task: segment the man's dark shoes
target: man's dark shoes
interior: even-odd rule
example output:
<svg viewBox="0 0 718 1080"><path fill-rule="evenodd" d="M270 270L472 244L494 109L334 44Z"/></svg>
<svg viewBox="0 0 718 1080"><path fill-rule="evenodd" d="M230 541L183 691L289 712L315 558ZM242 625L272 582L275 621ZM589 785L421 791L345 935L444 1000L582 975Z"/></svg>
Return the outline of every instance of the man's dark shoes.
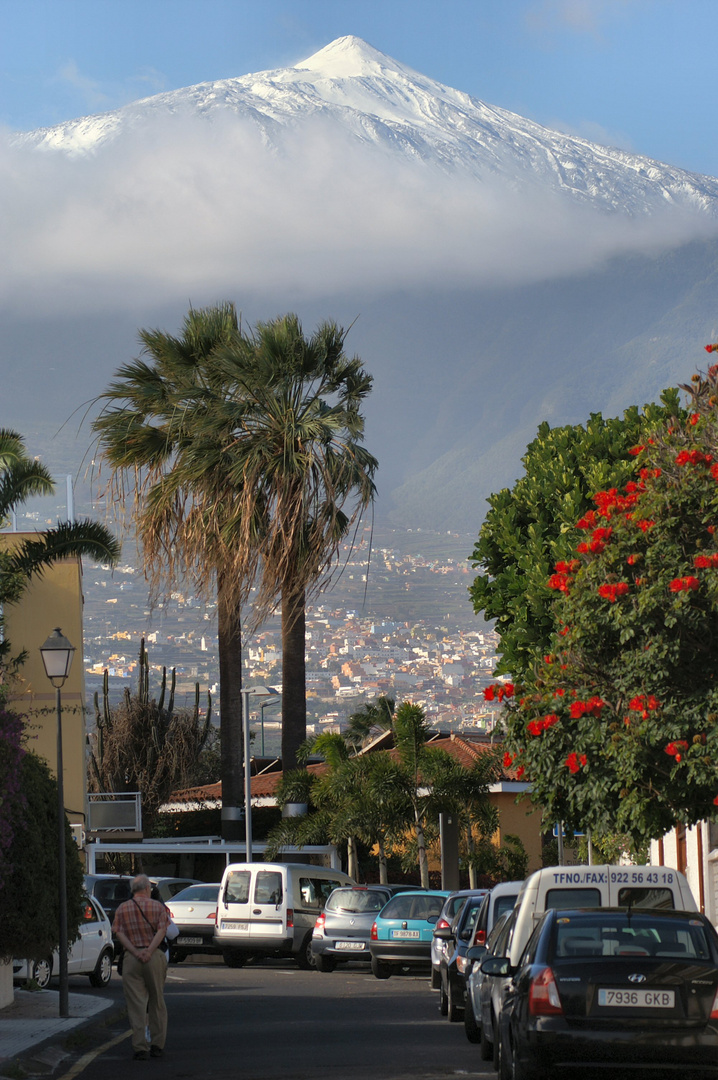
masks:
<svg viewBox="0 0 718 1080"><path fill-rule="evenodd" d="M134 1060L149 1060L150 1056L150 1052L146 1050L138 1050L134 1052L133 1057Z"/></svg>
<svg viewBox="0 0 718 1080"><path fill-rule="evenodd" d="M157 1046L153 1045L150 1050L150 1056L153 1058L159 1058L163 1056L163 1049Z"/></svg>

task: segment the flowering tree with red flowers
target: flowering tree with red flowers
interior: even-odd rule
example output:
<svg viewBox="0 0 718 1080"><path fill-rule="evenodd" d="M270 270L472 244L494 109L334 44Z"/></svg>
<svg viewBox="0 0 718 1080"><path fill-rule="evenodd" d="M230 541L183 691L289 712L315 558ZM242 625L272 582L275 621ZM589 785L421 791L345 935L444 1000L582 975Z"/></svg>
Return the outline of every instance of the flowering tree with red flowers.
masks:
<svg viewBox="0 0 718 1080"><path fill-rule="evenodd" d="M625 832L637 842L662 835L678 821L688 824L718 814L718 364L689 386L691 412L651 426L631 450L635 474L627 482L595 492L592 506L576 520L572 551L546 574L546 589L558 624L543 658L522 678L508 709L507 759L532 782L533 794L551 819L600 833Z"/></svg>

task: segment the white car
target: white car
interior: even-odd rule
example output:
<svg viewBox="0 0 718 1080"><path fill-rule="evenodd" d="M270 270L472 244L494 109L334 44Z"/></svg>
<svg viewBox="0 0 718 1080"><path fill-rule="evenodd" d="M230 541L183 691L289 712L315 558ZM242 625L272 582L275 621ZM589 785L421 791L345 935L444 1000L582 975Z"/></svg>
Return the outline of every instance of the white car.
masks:
<svg viewBox="0 0 718 1080"><path fill-rule="evenodd" d="M220 883L193 884L178 892L166 904L175 925L179 928L179 935L172 941L170 949L170 962L180 962L193 953L219 954L220 950L214 943L215 921Z"/></svg>
<svg viewBox="0 0 718 1080"><path fill-rule="evenodd" d="M79 937L70 947L68 955L68 975L87 975L92 986L100 988L109 984L112 972L113 947L110 921L101 905L92 897L86 897L79 929ZM51 956L37 960L13 960L13 977L14 981L34 980L41 989L47 988L52 978L59 975L59 955L56 949Z"/></svg>

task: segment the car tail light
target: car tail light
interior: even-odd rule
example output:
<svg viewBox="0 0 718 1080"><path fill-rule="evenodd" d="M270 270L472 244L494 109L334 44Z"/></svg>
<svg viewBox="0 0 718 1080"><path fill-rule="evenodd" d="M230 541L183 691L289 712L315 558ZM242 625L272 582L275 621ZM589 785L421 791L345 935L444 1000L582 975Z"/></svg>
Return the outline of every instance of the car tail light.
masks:
<svg viewBox="0 0 718 1080"><path fill-rule="evenodd" d="M551 968L545 968L534 977L529 989L529 1013L534 1016L545 1015L561 1015L563 1011L555 979Z"/></svg>
<svg viewBox="0 0 718 1080"><path fill-rule="evenodd" d="M710 1020L718 1020L718 990L716 993L713 1004L710 1016Z"/></svg>
<svg viewBox="0 0 718 1080"><path fill-rule="evenodd" d="M378 936L377 925L376 920L372 925L370 933L370 940L374 941L378 941Z"/></svg>
<svg viewBox="0 0 718 1080"><path fill-rule="evenodd" d="M168 907L167 909L169 916L171 920L174 920L174 916L170 908Z"/></svg>
<svg viewBox="0 0 718 1080"><path fill-rule="evenodd" d="M323 930L325 926L326 918L324 914L322 914L317 917L315 924L315 929L319 930Z"/></svg>
<svg viewBox="0 0 718 1080"><path fill-rule="evenodd" d="M287 928L294 928L294 912L292 908L287 908L287 912L286 921Z"/></svg>
<svg viewBox="0 0 718 1080"><path fill-rule="evenodd" d="M456 959L456 963L457 971L461 974L465 974L469 962L465 956L459 955Z"/></svg>
<svg viewBox="0 0 718 1080"><path fill-rule="evenodd" d="M486 933L485 929L477 929L474 938L473 946L485 946L486 942Z"/></svg>
<svg viewBox="0 0 718 1080"><path fill-rule="evenodd" d="M450 923L446 919L442 918L437 921L434 929L443 928L450 928Z"/></svg>
<svg viewBox="0 0 718 1080"><path fill-rule="evenodd" d="M216 922L217 909L214 909L216 910L210 913L205 917L208 919L210 919Z"/></svg>

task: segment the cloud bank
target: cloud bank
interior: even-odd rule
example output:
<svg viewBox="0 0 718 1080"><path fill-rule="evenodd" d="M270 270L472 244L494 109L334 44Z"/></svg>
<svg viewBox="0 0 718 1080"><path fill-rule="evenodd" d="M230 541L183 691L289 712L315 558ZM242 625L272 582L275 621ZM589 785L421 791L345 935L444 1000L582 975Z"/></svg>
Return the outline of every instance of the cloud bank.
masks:
<svg viewBox="0 0 718 1080"><path fill-rule="evenodd" d="M159 117L105 142L96 152L72 156L22 143L8 132L0 138L0 235L6 257L0 269L0 307L22 313L115 310L201 295L286 294L288 304L339 292L385 293L430 285L472 287L530 282L582 271L617 253L658 250L706 234L706 218L664 203L641 217L598 211L547 190L527 177L477 179L467 173L447 170L356 140L320 116L302 125L301 132L283 131L275 149L252 121L221 113L212 125L190 116Z"/></svg>

